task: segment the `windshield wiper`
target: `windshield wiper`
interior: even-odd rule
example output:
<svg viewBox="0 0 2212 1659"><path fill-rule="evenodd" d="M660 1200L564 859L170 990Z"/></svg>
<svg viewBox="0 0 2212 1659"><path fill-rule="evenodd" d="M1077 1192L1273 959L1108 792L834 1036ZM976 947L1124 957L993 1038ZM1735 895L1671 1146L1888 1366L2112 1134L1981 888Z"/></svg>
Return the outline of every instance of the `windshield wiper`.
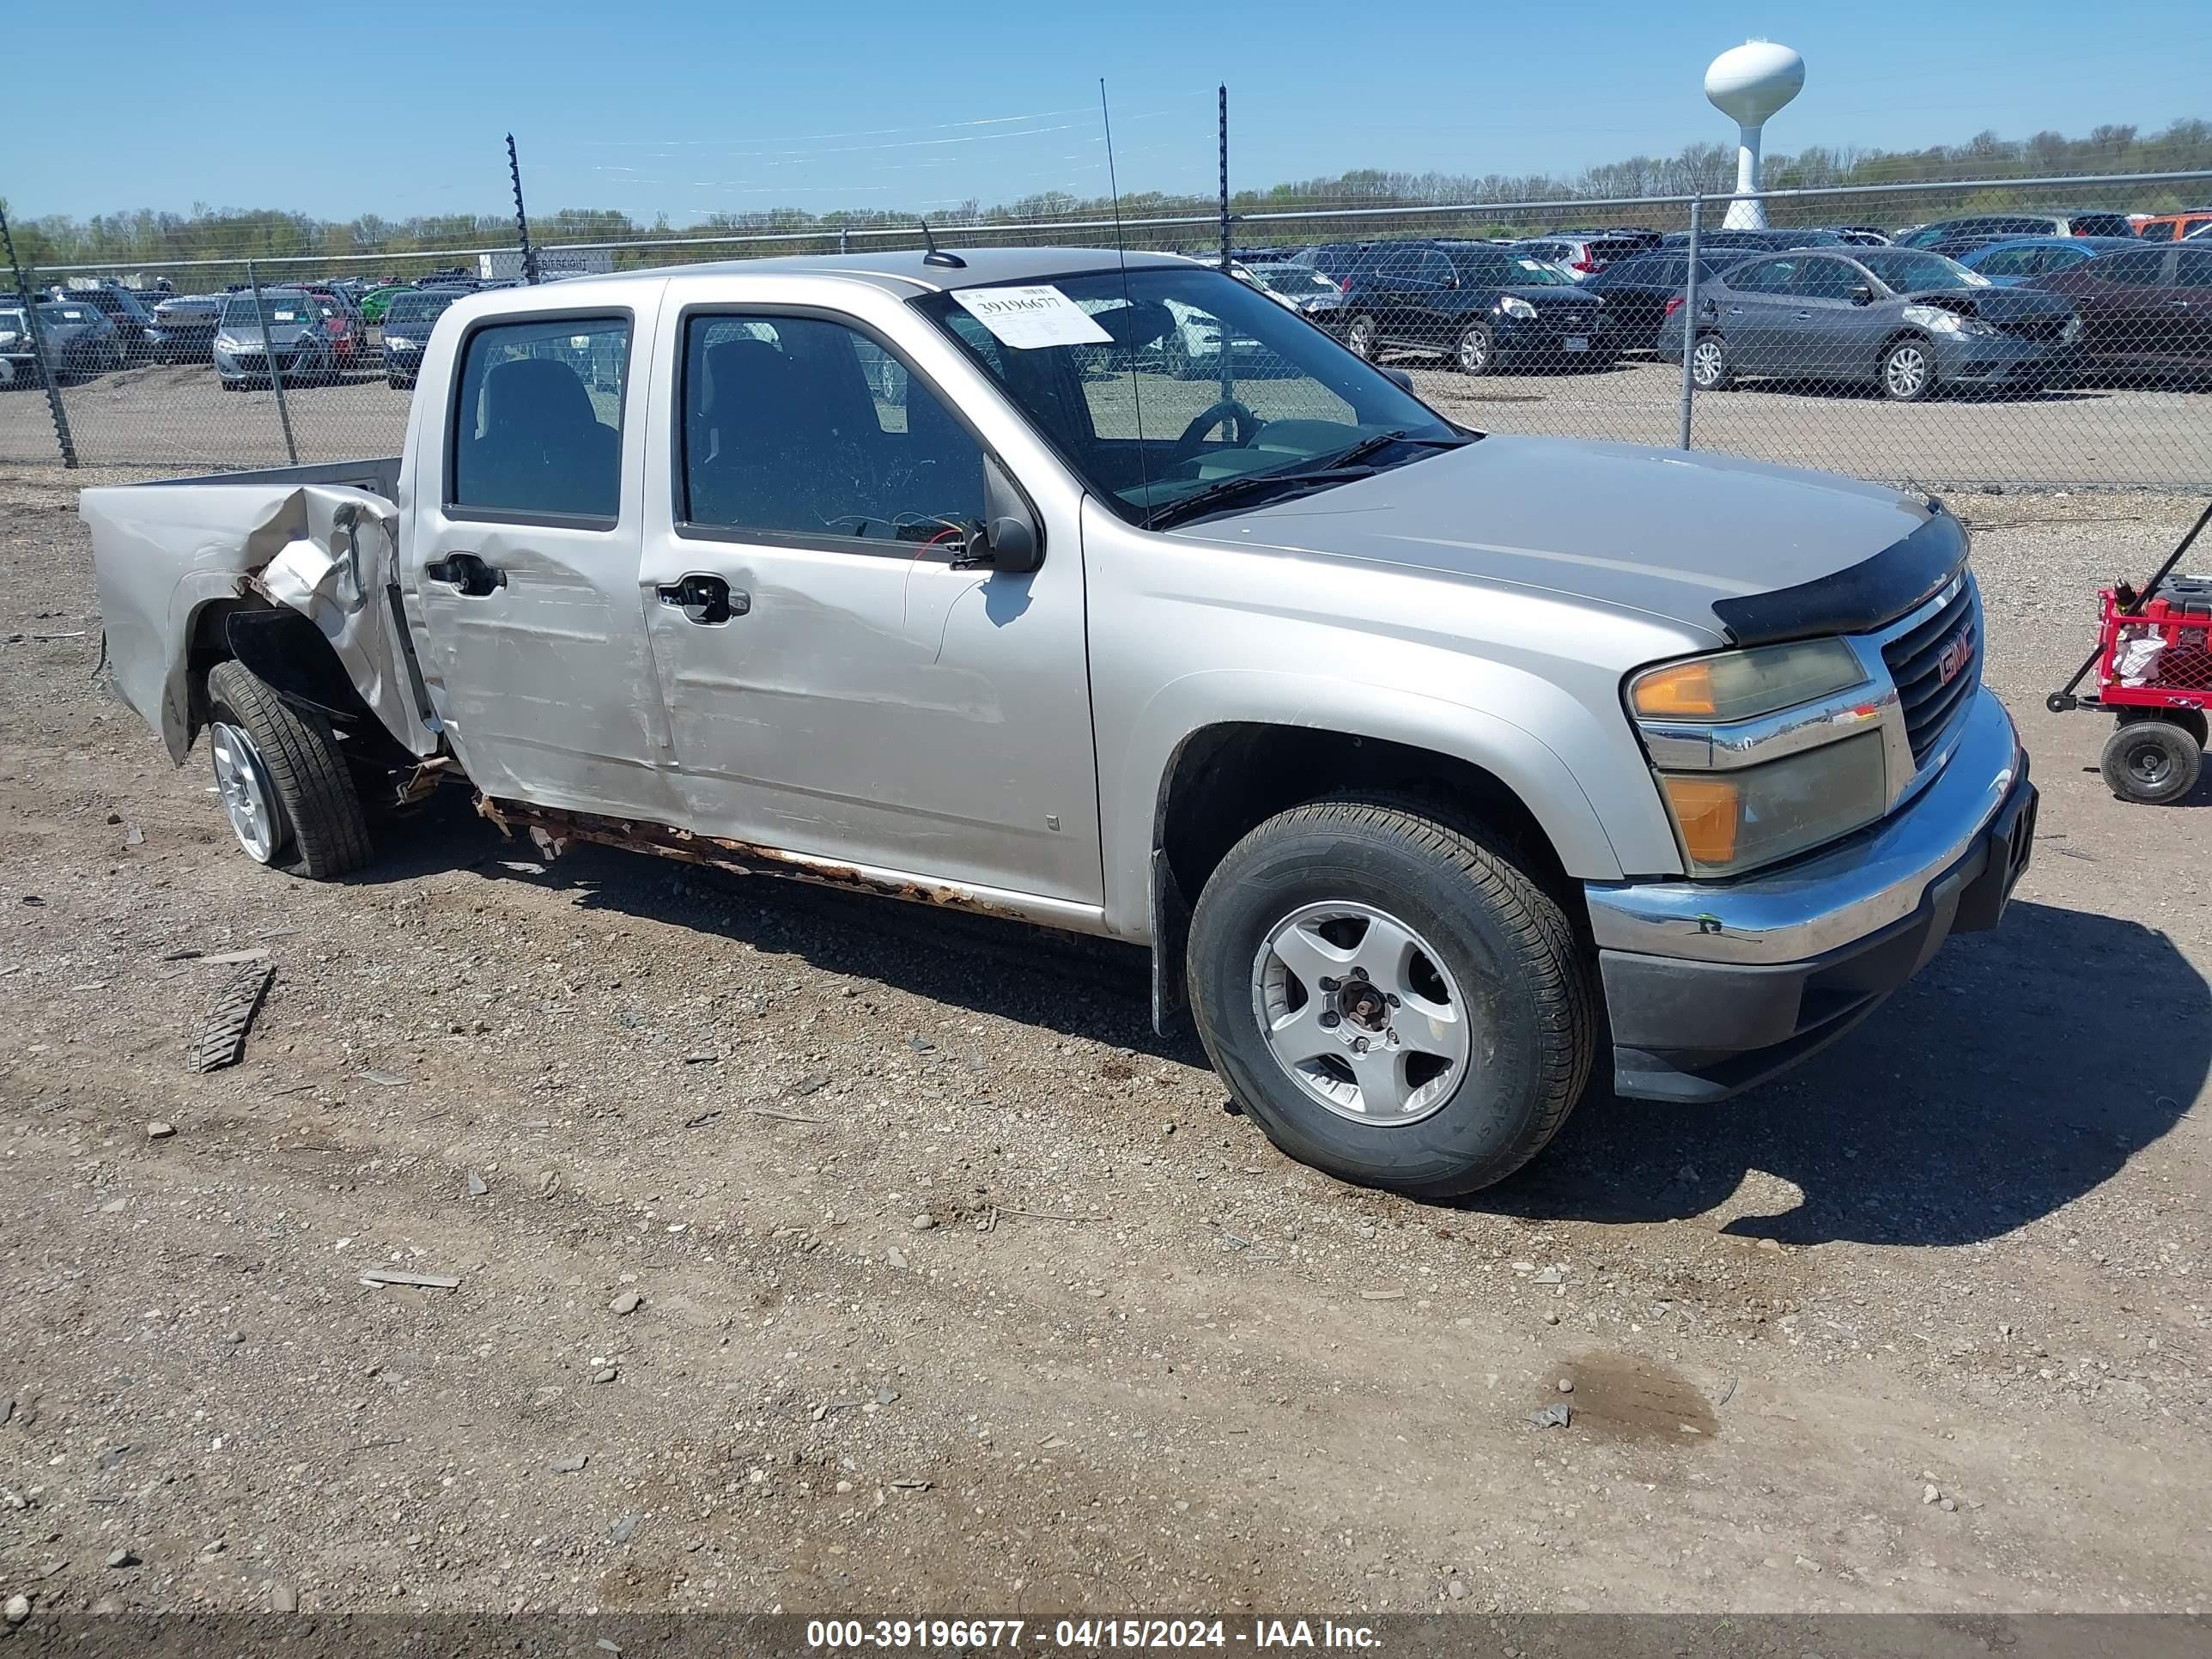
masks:
<svg viewBox="0 0 2212 1659"><path fill-rule="evenodd" d="M1373 435L1358 442L1343 451L1324 459L1322 464L1331 467L1356 465L1378 453L1394 443L1405 442L1421 446L1457 447L1474 440L1455 435L1425 438L1413 437L1407 430L1397 429Z"/></svg>
<svg viewBox="0 0 2212 1659"><path fill-rule="evenodd" d="M1332 465L1322 468L1247 474L1216 482L1188 495L1153 508L1142 522L1146 529L1163 528L1193 515L1248 496L1269 493L1277 489L1324 485L1372 476L1376 469L1359 465Z"/></svg>

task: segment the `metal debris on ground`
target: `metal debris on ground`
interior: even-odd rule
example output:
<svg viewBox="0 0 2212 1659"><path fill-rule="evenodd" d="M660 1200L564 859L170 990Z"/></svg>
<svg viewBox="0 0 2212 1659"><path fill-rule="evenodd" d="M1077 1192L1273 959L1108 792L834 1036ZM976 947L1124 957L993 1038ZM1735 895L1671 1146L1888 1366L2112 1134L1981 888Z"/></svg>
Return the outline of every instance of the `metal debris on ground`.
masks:
<svg viewBox="0 0 2212 1659"><path fill-rule="evenodd" d="M1572 1419L1572 1408L1565 1404L1559 1402L1528 1414L1528 1421L1538 1428L1565 1427L1570 1426Z"/></svg>
<svg viewBox="0 0 2212 1659"><path fill-rule="evenodd" d="M205 965L232 965L261 962L268 959L270 953L265 948L253 947L213 954L189 953Z"/></svg>
<svg viewBox="0 0 2212 1659"><path fill-rule="evenodd" d="M419 1273L376 1268L363 1271L358 1277L362 1284L374 1287L389 1285L407 1286L417 1288L453 1290L459 1287L460 1281L457 1276L440 1274Z"/></svg>
<svg viewBox="0 0 2212 1659"><path fill-rule="evenodd" d="M243 967L230 978L201 1020L192 1053L193 1068L203 1074L234 1065L242 1060L247 1030L275 975L274 966L266 961L266 952L258 952L258 959Z"/></svg>
<svg viewBox="0 0 2212 1659"><path fill-rule="evenodd" d="M362 1069L352 1074L357 1079L380 1087L391 1088L406 1086L409 1079L398 1075L373 1069Z"/></svg>

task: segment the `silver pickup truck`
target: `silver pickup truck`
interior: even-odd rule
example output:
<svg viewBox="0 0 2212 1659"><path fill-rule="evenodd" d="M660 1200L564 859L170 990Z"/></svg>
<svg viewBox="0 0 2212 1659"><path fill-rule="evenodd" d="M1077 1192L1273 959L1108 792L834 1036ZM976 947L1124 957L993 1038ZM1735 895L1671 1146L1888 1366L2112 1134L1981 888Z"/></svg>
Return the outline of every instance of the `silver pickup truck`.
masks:
<svg viewBox="0 0 2212 1659"><path fill-rule="evenodd" d="M435 324L399 459L85 491L115 679L179 763L203 736L237 839L260 862L328 879L371 858L381 813L447 781L471 787L485 816L548 847L599 842L738 871L777 873L1150 945L1162 1029L1188 1012L1228 1087L1283 1151L1350 1180L1433 1196L1498 1182L1543 1147L1595 1077L1626 1096L1715 1101L1849 1030L1956 932L1993 927L2029 854L2036 799L2010 719L1980 680L1981 615L1961 526L1939 503L1830 477L1674 451L1472 433L1267 296L1188 259L1087 251L996 250L700 265L466 297Z"/></svg>

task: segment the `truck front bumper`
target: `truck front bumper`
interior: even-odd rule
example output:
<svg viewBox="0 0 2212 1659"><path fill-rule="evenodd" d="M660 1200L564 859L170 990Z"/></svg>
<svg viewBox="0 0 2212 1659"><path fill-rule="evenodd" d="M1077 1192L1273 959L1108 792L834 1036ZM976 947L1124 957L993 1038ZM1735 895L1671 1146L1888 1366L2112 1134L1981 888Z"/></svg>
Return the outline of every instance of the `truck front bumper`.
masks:
<svg viewBox="0 0 2212 1659"><path fill-rule="evenodd" d="M1980 690L1943 771L1902 810L1842 843L1775 871L1727 884L1680 881L1585 885L1611 1030L1617 1092L1630 1097L1715 1102L1764 1080L1846 1032L1926 963L1950 933L1993 928L2031 854L2037 799L2012 721L1994 694Z"/></svg>

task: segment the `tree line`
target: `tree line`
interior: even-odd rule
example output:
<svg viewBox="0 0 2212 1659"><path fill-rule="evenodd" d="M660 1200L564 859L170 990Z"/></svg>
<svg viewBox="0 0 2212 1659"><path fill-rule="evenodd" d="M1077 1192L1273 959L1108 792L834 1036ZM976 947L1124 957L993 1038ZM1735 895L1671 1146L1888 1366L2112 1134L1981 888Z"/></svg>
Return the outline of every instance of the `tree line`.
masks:
<svg viewBox="0 0 2212 1659"><path fill-rule="evenodd" d="M1793 217L1808 222L1865 217L1886 223L2026 202L2001 181L2039 177L2212 169L2212 122L2185 118L2149 135L2133 125L2101 125L2081 138L2046 131L2014 141L1985 131L1961 143L1910 150L1819 146L1765 159L1765 188L1893 185L1989 179L1997 184L1963 198L1954 191L1868 197L1863 204L1804 204ZM514 220L501 214L447 214L389 219L371 213L340 222L294 210L217 209L198 203L187 213L146 210L76 217L52 215L13 224L17 255L27 267L94 264L121 268L177 261L389 256L398 266L422 251L509 246L516 240ZM1231 213L1474 204L1592 203L1726 191L1734 185L1735 149L1721 143L1692 143L1672 156L1636 155L1565 176L1357 169L1232 193ZM916 216L894 210L813 212L794 208L715 216L678 228L664 217L645 222L617 210L569 208L532 219L532 236L544 246L781 232L808 236L811 246L833 246L840 231L912 228ZM1058 219L1103 219L1113 205L1107 198L1048 191L988 207L972 200L940 212L945 222L1019 228ZM2210 181L2202 186L2097 191L2097 204L2158 213L2212 199ZM1212 196L1133 191L1119 203L1124 219L1212 215L1218 206ZM1282 240L1304 234L1294 226L1256 226L1251 239ZM1509 212L1486 231L1538 228L1536 218L1516 225ZM625 264L665 259L665 252L624 258ZM1180 239L1152 234L1139 239L1152 244Z"/></svg>

